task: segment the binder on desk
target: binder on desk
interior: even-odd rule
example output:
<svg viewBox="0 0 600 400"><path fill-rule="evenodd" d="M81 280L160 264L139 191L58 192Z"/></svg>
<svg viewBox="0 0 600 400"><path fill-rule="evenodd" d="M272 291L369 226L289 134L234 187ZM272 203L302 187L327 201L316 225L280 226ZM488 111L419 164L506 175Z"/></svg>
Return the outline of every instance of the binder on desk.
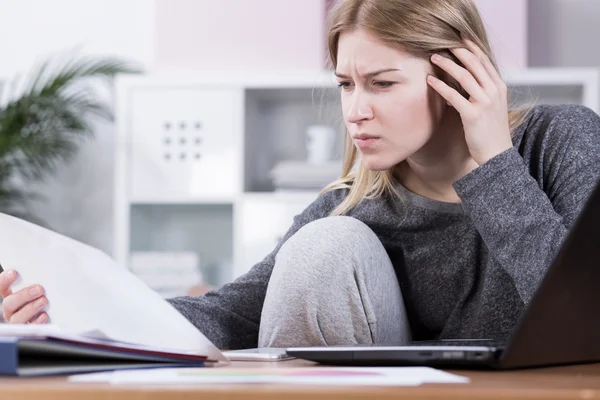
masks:
<svg viewBox="0 0 600 400"><path fill-rule="evenodd" d="M192 366L203 366L210 361L203 355L193 353L177 352L105 340L83 337L79 337L57 333L36 333L11 336L10 327L1 327L0 332L0 375L27 376L34 376L91 372L111 370L141 368Z"/></svg>

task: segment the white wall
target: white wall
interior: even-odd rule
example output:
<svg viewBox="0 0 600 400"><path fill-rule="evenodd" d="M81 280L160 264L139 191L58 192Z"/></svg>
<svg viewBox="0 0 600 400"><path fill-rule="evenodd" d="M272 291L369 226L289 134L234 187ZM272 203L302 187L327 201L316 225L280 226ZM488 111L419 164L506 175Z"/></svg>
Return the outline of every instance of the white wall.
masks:
<svg viewBox="0 0 600 400"><path fill-rule="evenodd" d="M105 0L89 1L67 0L0 0L0 47L2 58L0 65L0 76L7 77L30 66L35 60L51 52L70 48L84 44L83 50L95 54L102 53L128 57L138 60L149 66L154 59L154 2L145 0Z"/></svg>
<svg viewBox="0 0 600 400"><path fill-rule="evenodd" d="M325 18L326 3L333 0L219 0L217 4L214 0L157 0L156 13L157 32L156 55L156 67L160 69L177 70L191 70L288 69L307 69L322 68L326 57ZM527 66L527 0L475 0L485 22L495 53L502 69L523 68Z"/></svg>
<svg viewBox="0 0 600 400"><path fill-rule="evenodd" d="M600 48L597 43L600 33L600 0L529 0L528 12L531 16L530 23L528 64L533 67L591 67L600 69Z"/></svg>
<svg viewBox="0 0 600 400"><path fill-rule="evenodd" d="M279 69L319 69L323 67L325 59L325 37L324 30L325 0L157 0L156 5L156 65L158 69L169 70L226 70Z"/></svg>
<svg viewBox="0 0 600 400"><path fill-rule="evenodd" d="M600 0L529 0L530 25L529 44L529 62L531 66L595 67L600 69L600 48L597 43L600 36Z"/></svg>
<svg viewBox="0 0 600 400"><path fill-rule="evenodd" d="M527 67L527 56L528 50L527 46L528 14L527 0L476 0L477 6L484 21L491 45L501 70L514 69L521 69Z"/></svg>

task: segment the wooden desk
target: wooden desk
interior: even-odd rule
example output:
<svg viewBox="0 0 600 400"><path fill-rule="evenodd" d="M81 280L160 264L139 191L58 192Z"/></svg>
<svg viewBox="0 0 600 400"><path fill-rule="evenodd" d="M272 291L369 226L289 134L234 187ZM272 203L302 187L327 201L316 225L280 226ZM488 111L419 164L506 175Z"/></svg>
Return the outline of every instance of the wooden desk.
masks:
<svg viewBox="0 0 600 400"><path fill-rule="evenodd" d="M429 384L418 387L407 387L385 388L368 387L352 388L291 386L283 385L232 385L225 387L217 385L208 386L190 385L164 386L112 386L108 384L96 384L68 383L65 377L33 378L0 378L0 400L176 400L183 399L198 400L202 399L229 400L288 399L292 400L307 399L313 400L330 399L389 399L393 398L442 399L600 399L600 363L582 366L574 366L503 372L459 371L451 371L471 378L471 384ZM260 363L238 362L231 365L238 367L294 367L314 365L305 361L296 360L276 363Z"/></svg>

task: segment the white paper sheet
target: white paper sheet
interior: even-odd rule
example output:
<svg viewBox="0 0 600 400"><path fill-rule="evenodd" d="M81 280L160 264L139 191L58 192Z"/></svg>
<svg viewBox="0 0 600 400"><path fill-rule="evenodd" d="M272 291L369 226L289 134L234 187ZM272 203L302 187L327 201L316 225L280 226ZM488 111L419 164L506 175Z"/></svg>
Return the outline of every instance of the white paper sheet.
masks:
<svg viewBox="0 0 600 400"><path fill-rule="evenodd" d="M76 375L69 377L69 381L85 383L94 382L105 382L113 384L150 384L154 385L175 384L248 384L252 383L269 384L285 384L342 386L415 386L425 383L469 383L469 378L426 367L332 367L288 368L186 368L121 371Z"/></svg>
<svg viewBox="0 0 600 400"><path fill-rule="evenodd" d="M105 253L69 238L25 221L0 213L0 263L4 268L17 270L20 276L11 289L16 291L32 284L39 284L44 287L49 303L46 309L51 323L67 334L79 334L92 331L99 331L114 340L169 350L206 355L211 359L227 362L226 358L207 338L160 296L129 271L119 266Z"/></svg>
<svg viewBox="0 0 600 400"><path fill-rule="evenodd" d="M42 336L60 334L61 332L58 326L51 324L14 324L2 323L0 326L0 336Z"/></svg>

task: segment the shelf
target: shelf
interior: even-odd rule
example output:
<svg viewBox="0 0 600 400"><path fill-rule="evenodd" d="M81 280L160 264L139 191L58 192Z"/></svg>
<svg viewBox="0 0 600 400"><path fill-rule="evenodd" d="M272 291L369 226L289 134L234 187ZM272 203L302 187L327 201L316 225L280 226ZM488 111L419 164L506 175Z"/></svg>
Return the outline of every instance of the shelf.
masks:
<svg viewBox="0 0 600 400"><path fill-rule="evenodd" d="M284 201L297 198L305 199L314 198L319 194L320 190L276 190L274 191L260 191L244 192L234 196L209 198L201 197L177 198L173 197L151 198L131 198L130 205L134 206L138 205L142 206L163 205L202 205L206 206L219 205L233 205L245 199L249 199L254 200L259 199L270 200L279 200Z"/></svg>
<svg viewBox="0 0 600 400"><path fill-rule="evenodd" d="M307 200L316 198L321 191L305 190L286 190L284 191L258 192L247 192L242 195L243 198L255 201L257 200L274 201L282 201L282 202L295 199L307 199Z"/></svg>
<svg viewBox="0 0 600 400"><path fill-rule="evenodd" d="M207 87L230 88L260 89L337 88L336 76L330 70L311 70L307 71L257 71L250 73L229 73L205 71L200 74L179 74L175 75L160 73L149 75L120 75L117 79L117 86L123 89L139 86L150 88L164 87L179 88ZM599 73L597 68L529 68L525 69L509 69L501 73L507 85L574 85L593 84L598 78Z"/></svg>
<svg viewBox="0 0 600 400"><path fill-rule="evenodd" d="M573 103L583 104L596 112L600 112L600 70L591 68L533 68L519 71L508 71L504 76L506 83L516 94L516 98L525 102L538 101L550 104Z"/></svg>
<svg viewBox="0 0 600 400"><path fill-rule="evenodd" d="M191 196L189 197L167 197L169 196L162 197L154 196L150 198L134 197L130 198L130 204L135 205L169 205L167 204L176 205L210 205L231 204L235 203L237 197L233 196L198 197Z"/></svg>
<svg viewBox="0 0 600 400"><path fill-rule="evenodd" d="M293 218L301 212L318 197L318 192L303 192L296 192L247 193L236 206L235 221L235 228L236 238L234 250L235 254L234 263L234 278L244 274L255 264L260 261L272 251L293 223Z"/></svg>
<svg viewBox="0 0 600 400"><path fill-rule="evenodd" d="M593 84L598 81L599 71L593 68L529 68L522 70L508 70L503 74L504 78L508 85L556 85L560 86L569 85L576 85Z"/></svg>
<svg viewBox="0 0 600 400"><path fill-rule="evenodd" d="M298 71L288 70L286 71L254 71L250 73L235 73L219 71L204 71L200 74L181 74L157 73L150 75L120 75L117 79L117 87L123 89L142 86L152 88L168 86L174 88L187 88L202 87L261 89L280 89L284 88L293 89L301 88L336 87L335 77L331 71L325 70L306 70Z"/></svg>
<svg viewBox="0 0 600 400"><path fill-rule="evenodd" d="M337 138L332 154L332 158L341 160L343 143L343 122L339 112L340 106L339 94L335 88L300 88L292 89L246 89L245 94L244 137L244 191L271 191L275 189L269 173L280 161L301 161L307 158L307 146L306 131L310 126L319 125L327 126L337 132Z"/></svg>
<svg viewBox="0 0 600 400"><path fill-rule="evenodd" d="M213 72L191 75L148 75L120 76L117 80L117 113L118 134L116 154L115 203L115 260L126 268L131 251L194 251L201 255L201 265L208 265L207 282L218 286L228 282L244 273L270 253L298 215L318 196L319 190L277 191L270 174L275 166L286 167L278 169L280 178L314 176L293 162L305 161L307 157L306 130L313 125L324 125L339 133L330 158L339 161L342 157L344 133L339 91L333 72L325 70L307 71L267 71L247 73ZM506 70L503 75L516 103L576 103L599 111L599 71L589 68ZM317 171L323 181L334 172L334 167Z"/></svg>
<svg viewBox="0 0 600 400"><path fill-rule="evenodd" d="M130 251L196 252L200 261L200 269L207 284L218 285L229 279L232 273L233 247L233 205L219 204L204 205L184 204L169 204L141 205L131 205L130 234Z"/></svg>

